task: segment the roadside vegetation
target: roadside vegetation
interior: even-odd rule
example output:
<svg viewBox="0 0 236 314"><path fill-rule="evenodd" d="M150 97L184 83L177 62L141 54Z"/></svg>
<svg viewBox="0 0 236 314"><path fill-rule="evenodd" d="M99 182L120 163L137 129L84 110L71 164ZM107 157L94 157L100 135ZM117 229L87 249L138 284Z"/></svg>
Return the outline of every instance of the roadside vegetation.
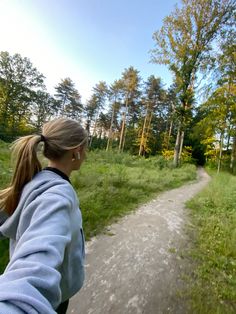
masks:
<svg viewBox="0 0 236 314"><path fill-rule="evenodd" d="M187 203L187 206L191 209L193 242L191 252L191 258L193 262L191 280L190 298L192 302L192 312L204 314L225 314L236 313L236 178L228 173L223 172L217 175L213 175L213 178L207 188Z"/></svg>

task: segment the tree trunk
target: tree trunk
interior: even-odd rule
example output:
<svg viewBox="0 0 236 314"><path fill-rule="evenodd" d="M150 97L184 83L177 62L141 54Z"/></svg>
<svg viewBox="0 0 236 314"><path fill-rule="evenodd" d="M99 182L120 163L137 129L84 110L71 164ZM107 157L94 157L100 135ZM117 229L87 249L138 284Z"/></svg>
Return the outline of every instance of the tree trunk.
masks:
<svg viewBox="0 0 236 314"><path fill-rule="evenodd" d="M126 102L124 103L126 103L125 110L123 113L122 125L120 137L119 147L118 151L121 152L119 151L123 150L124 146L124 134L126 122L126 117L128 105L128 98L126 98Z"/></svg>
<svg viewBox="0 0 236 314"><path fill-rule="evenodd" d="M170 123L168 135L167 140L166 147L167 151L169 148L169 144L172 131L173 125L173 118Z"/></svg>
<svg viewBox="0 0 236 314"><path fill-rule="evenodd" d="M147 129L146 135L144 139L144 144L146 150L147 147L147 141L149 136L149 132L151 127L152 115L153 117L153 112L149 112L150 116L151 117L147 117L149 118Z"/></svg>
<svg viewBox="0 0 236 314"><path fill-rule="evenodd" d="M125 142L126 140L127 128L125 127L124 135L123 140L121 151L123 152L124 150Z"/></svg>
<svg viewBox="0 0 236 314"><path fill-rule="evenodd" d="M120 137L119 146L118 151L120 152L122 148L123 139L124 135L125 122L126 118L125 112L122 113L123 116L122 121L122 125Z"/></svg>
<svg viewBox="0 0 236 314"><path fill-rule="evenodd" d="M148 105L147 105L145 117L142 131L139 150L139 155L140 157L143 152L144 150L144 137L146 125L148 112Z"/></svg>
<svg viewBox="0 0 236 314"><path fill-rule="evenodd" d="M122 153L124 150L124 148L126 139L127 131L126 122L126 118L125 119L125 125L123 138L122 149ZM129 113L129 111L128 102L127 105L126 116L127 117Z"/></svg>
<svg viewBox="0 0 236 314"><path fill-rule="evenodd" d="M174 155L174 165L175 167L179 166L179 165L181 158L182 151L184 138L185 119L185 116L182 116L180 119L179 123L178 130L176 138L175 148ZM185 101L183 104L183 109L185 113L188 107L188 105Z"/></svg>
<svg viewBox="0 0 236 314"><path fill-rule="evenodd" d="M180 142L180 125L179 125L176 138L174 153L174 158L173 162L175 168L176 167L178 166L179 158Z"/></svg>
<svg viewBox="0 0 236 314"><path fill-rule="evenodd" d="M222 158L223 146L223 142L224 132L221 132L220 143L220 147L219 158L218 162L217 175L220 171Z"/></svg>
<svg viewBox="0 0 236 314"><path fill-rule="evenodd" d="M91 147L93 139L94 136L96 131L97 125L98 113L95 119L95 122L93 132L91 136L90 143L89 142L89 147Z"/></svg>
<svg viewBox="0 0 236 314"><path fill-rule="evenodd" d="M183 147L184 135L184 131L181 131L180 140L180 145L178 157L178 164L179 166L181 162L181 158Z"/></svg>
<svg viewBox="0 0 236 314"><path fill-rule="evenodd" d="M236 169L235 170L236 166L236 136L234 135L233 139L232 150L231 154L230 167L231 172L234 174Z"/></svg>
<svg viewBox="0 0 236 314"><path fill-rule="evenodd" d="M113 105L112 115L111 120L110 128L109 131L107 144L106 151L110 150L109 149L110 141L112 137L112 130L114 119L115 110L115 106Z"/></svg>
<svg viewBox="0 0 236 314"><path fill-rule="evenodd" d="M231 131L230 124L227 128L227 144L226 148L227 152L229 152L230 140L231 136L230 132L231 134Z"/></svg>

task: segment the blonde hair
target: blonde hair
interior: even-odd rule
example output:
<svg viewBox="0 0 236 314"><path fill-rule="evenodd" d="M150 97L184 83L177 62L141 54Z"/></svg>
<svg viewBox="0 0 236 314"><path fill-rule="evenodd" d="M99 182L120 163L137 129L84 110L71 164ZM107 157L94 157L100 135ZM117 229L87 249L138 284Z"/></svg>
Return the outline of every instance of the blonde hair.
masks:
<svg viewBox="0 0 236 314"><path fill-rule="evenodd" d="M13 177L9 187L0 191L0 209L2 209L10 215L12 215L18 204L22 190L26 183L32 180L35 174L41 171L42 167L37 155L37 148L39 143L43 140L44 144L43 155L50 160L58 160L64 156L67 151L78 147L87 145L87 133L76 121L65 118L60 118L47 122L42 129L42 135L32 135L21 137L14 142L12 146L12 155L16 161Z"/></svg>

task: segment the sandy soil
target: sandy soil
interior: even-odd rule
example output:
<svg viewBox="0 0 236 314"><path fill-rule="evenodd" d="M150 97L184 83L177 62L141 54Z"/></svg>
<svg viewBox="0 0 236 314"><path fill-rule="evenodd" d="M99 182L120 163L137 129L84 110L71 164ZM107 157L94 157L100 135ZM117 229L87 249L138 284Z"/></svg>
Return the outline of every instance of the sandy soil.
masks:
<svg viewBox="0 0 236 314"><path fill-rule="evenodd" d="M185 233L184 228L188 222L188 211L185 207L185 202L206 186L210 179L204 170L200 168L198 172L198 180L178 188L162 193L155 199L141 206L133 213L123 218L117 223L110 226L108 232L92 239L86 245L87 252L86 265L86 282L81 291L71 299L67 314L73 314L158 314L170 313L181 314L188 313L185 302L177 295L183 284L181 274L186 262L180 256L180 251L187 243L188 239Z"/></svg>

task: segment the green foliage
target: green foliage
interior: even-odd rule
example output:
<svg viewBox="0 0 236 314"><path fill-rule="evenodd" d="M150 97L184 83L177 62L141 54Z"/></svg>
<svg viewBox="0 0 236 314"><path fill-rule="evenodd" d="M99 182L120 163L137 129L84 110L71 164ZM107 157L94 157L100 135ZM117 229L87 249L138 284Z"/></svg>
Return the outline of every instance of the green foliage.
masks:
<svg viewBox="0 0 236 314"><path fill-rule="evenodd" d="M236 235L236 178L226 173L222 173L215 176L207 188L197 196L187 203L187 206L192 209L192 218L194 238L194 245L191 252L194 269L191 285L191 297L193 309L193 313L210 314L214 314L235 313L236 309Z"/></svg>
<svg viewBox="0 0 236 314"><path fill-rule="evenodd" d="M231 0L217 1L219 0L184 0L180 9L177 5L174 11L164 19L163 24L160 30L154 33L153 38L155 42L155 47L152 51L152 61L155 63L168 65L169 69L173 72L179 98L181 105L175 108L176 115L178 116L178 120L179 133L183 136L177 136L177 140L175 148L175 163L177 166L180 159L181 150L180 147L182 146L184 137L184 132L191 121L192 117L192 108L194 103L195 93L195 86L199 75L198 74L211 68L213 58L212 54L213 50L213 42L220 37L221 31L233 17L232 13L235 9L235 2Z"/></svg>
<svg viewBox="0 0 236 314"><path fill-rule="evenodd" d="M31 109L30 107L32 100L35 96L35 90L38 88L43 88L43 82L44 78L32 64L28 58L22 58L19 54L15 54L12 56L7 52L0 52L0 135L2 139L11 140L17 135L27 133L28 129L28 122L30 121Z"/></svg>
<svg viewBox="0 0 236 314"><path fill-rule="evenodd" d="M56 102L54 98L48 93L43 90L37 90L31 98L31 112L34 112L34 117L31 121L31 123L36 130L37 132L41 132L42 127L45 122L54 114L55 114L55 110Z"/></svg>

